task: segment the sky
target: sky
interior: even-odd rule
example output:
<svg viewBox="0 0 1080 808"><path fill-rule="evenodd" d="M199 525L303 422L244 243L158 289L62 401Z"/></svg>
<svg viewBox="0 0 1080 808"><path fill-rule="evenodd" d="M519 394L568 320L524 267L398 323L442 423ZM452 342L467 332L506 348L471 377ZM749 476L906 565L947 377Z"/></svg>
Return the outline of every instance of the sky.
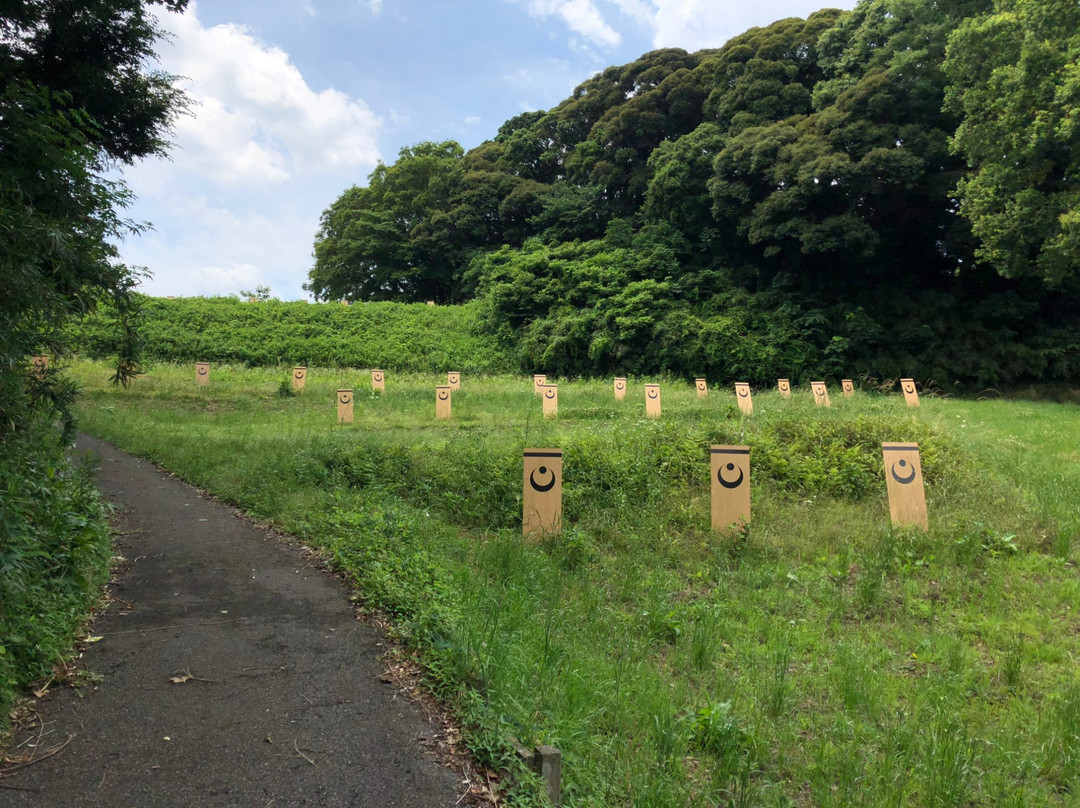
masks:
<svg viewBox="0 0 1080 808"><path fill-rule="evenodd" d="M803 17L826 5L851 9L855 0L829 4L810 0L761 0L751 3L728 0L192 0L183 15L161 13L161 24L169 36L157 46L159 67L177 76L192 102L189 113L176 120L169 158L145 160L122 174L137 199L125 215L153 228L120 244L121 260L150 271L141 291L158 296L231 295L265 286L283 300L302 299L320 213L349 186L363 185L378 162L393 163L400 149L424 141L456 140L467 150L493 137L503 122L524 111L551 108L570 95L576 85L607 66L625 64L658 47L713 48L749 28L793 16Z"/></svg>

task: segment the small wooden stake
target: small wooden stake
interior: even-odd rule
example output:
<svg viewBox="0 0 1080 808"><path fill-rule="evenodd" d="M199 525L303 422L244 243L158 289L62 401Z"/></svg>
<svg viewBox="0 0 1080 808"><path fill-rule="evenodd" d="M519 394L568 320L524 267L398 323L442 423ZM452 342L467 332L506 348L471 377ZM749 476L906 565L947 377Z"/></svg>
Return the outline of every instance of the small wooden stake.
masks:
<svg viewBox="0 0 1080 808"><path fill-rule="evenodd" d="M546 383L546 375L542 374L534 374L533 378L534 386L534 394L539 395L542 393L542 388Z"/></svg>
<svg viewBox="0 0 1080 808"><path fill-rule="evenodd" d="M198 386L203 386L208 385L209 379L209 372L210 368L209 363L201 362L195 363L196 375L196 381Z"/></svg>
<svg viewBox="0 0 1080 808"><path fill-rule="evenodd" d="M443 419L449 419L451 416L451 397L452 391L448 385L436 386L436 418Z"/></svg>
<svg viewBox="0 0 1080 808"><path fill-rule="evenodd" d="M908 407L919 407L920 403L915 382L911 379L901 379L901 387Z"/></svg>
<svg viewBox="0 0 1080 808"><path fill-rule="evenodd" d="M557 416L558 410L558 396L557 385L545 384L542 389L543 415L546 418L552 418Z"/></svg>
<svg viewBox="0 0 1080 808"><path fill-rule="evenodd" d="M745 415L753 415L753 406L750 388L747 383L735 383L735 390L740 411Z"/></svg>
<svg viewBox="0 0 1080 808"><path fill-rule="evenodd" d="M452 390L456 390L460 389L460 372L447 372L447 383L451 388Z"/></svg>
<svg viewBox="0 0 1080 808"><path fill-rule="evenodd" d="M626 377L616 377L614 380L614 396L617 401L623 401L626 395L627 381Z"/></svg>
<svg viewBox="0 0 1080 808"><path fill-rule="evenodd" d="M303 390L306 383L306 376L307 370L306 366L298 366L293 368L292 379L291 383L294 390Z"/></svg>
<svg viewBox="0 0 1080 808"><path fill-rule="evenodd" d="M381 369L371 369L372 386L372 390L375 391L385 392L385 371Z"/></svg>
<svg viewBox="0 0 1080 808"><path fill-rule="evenodd" d="M339 389L337 392L337 401L338 419L339 423L353 423L353 389L349 388L347 389Z"/></svg>
<svg viewBox="0 0 1080 808"><path fill-rule="evenodd" d="M831 407L831 402L828 394L827 387L824 381L818 382L811 382L812 389L814 396L816 405L819 406Z"/></svg>
<svg viewBox="0 0 1080 808"><path fill-rule="evenodd" d="M911 524L928 530L928 522L921 462L918 443L883 443L882 448L892 524L896 525Z"/></svg>
<svg viewBox="0 0 1080 808"><path fill-rule="evenodd" d="M705 378L695 378L695 385L697 392L698 398L704 398L708 396L707 381Z"/></svg>
<svg viewBox="0 0 1080 808"><path fill-rule="evenodd" d="M737 532L750 523L750 450L748 446L713 445L710 453L712 530L723 533Z"/></svg>
<svg viewBox="0 0 1080 808"><path fill-rule="evenodd" d="M849 398L853 396L854 392L854 388L852 380L848 379L842 379L841 382L844 397Z"/></svg>
<svg viewBox="0 0 1080 808"><path fill-rule="evenodd" d="M562 449L546 449L528 448L524 450L523 475L523 536L561 533Z"/></svg>
<svg viewBox="0 0 1080 808"><path fill-rule="evenodd" d="M789 379L778 379L778 391L786 398L790 398L791 394L790 382Z"/></svg>
<svg viewBox="0 0 1080 808"><path fill-rule="evenodd" d="M646 417L659 418L661 414L660 386L657 384L645 384L646 410Z"/></svg>

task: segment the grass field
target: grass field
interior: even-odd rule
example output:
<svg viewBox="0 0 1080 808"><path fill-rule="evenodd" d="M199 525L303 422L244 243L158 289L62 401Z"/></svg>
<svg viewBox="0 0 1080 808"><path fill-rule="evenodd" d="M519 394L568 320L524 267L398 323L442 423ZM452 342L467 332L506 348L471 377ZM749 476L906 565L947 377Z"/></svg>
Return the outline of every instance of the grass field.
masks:
<svg viewBox="0 0 1080 808"><path fill-rule="evenodd" d="M562 749L564 806L1065 806L1080 802L1080 679L1077 672L1080 595L1075 546L1080 517L1080 409L1074 405L927 398L911 411L900 396L861 391L848 401L834 388L831 410L816 408L808 388L786 399L771 391L755 391L753 417L740 416L732 390L713 390L704 401L682 380L631 379L626 402L614 402L610 380L560 383L558 419L545 421L528 377L463 378L450 421L435 421L434 386L446 377L388 374L385 395L372 394L367 372L310 369L304 393L287 395L288 369L213 368L210 387L196 389L192 367L157 366L126 391L107 387L105 365L79 362L71 370L84 389L78 409L81 427L144 457L320 548L355 579L361 599L393 615L397 632L418 652L430 685L466 722L469 745L483 761L510 766L509 737ZM748 443L753 475L752 526L733 538L710 534L708 446ZM522 449L555 446L564 451L564 532L537 542L521 538ZM890 528L880 442L920 443L931 530ZM644 418L643 382L662 381L663 417ZM355 422L337 424L335 389L355 387ZM509 790L511 804L542 804L528 779Z"/></svg>

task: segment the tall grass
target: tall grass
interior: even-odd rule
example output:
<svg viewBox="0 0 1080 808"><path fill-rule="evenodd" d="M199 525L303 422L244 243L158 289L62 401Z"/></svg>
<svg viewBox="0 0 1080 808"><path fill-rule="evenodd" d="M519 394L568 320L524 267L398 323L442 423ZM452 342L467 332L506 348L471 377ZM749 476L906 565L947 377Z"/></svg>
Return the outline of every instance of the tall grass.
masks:
<svg viewBox="0 0 1080 808"><path fill-rule="evenodd" d="M210 388L196 389L190 367L158 366L128 391L105 388L102 367L87 362L74 369L86 388L79 410L83 427L146 457L320 547L356 580L361 598L387 612L426 665L429 686L459 710L473 751L493 765L509 763L508 738L559 745L564 755L564 805L799 805L934 806L985 804L1068 805L1076 785L1080 744L1069 727L1078 704L1073 639L1079 626L1073 549L1060 547L1077 495L1035 493L1016 479L1052 479L1055 460L1003 463L997 452L1016 409L1041 406L1000 402L980 410L1000 433L970 436L971 403L929 399L915 412L895 396L861 395L819 410L806 390L787 400L767 391L755 392L755 416L745 419L724 391L699 401L692 386L664 381L662 419L646 420L638 379L625 402L614 402L608 382L560 382L560 417L546 422L526 377L464 378L449 421L434 420L434 385L446 376L388 374L386 394L372 393L364 372L310 369L307 389L295 398L276 395L287 368L213 368ZM708 445L746 442L752 449L752 526L739 536L724 539L709 533ZM528 446L562 447L564 454L564 533L538 541L521 538L521 450ZM929 532L889 527L880 450L887 439L920 442L931 525ZM354 424L337 425L333 392L341 385L357 389ZM1080 428L1075 407L1055 410L1065 432ZM512 799L540 804L524 785Z"/></svg>

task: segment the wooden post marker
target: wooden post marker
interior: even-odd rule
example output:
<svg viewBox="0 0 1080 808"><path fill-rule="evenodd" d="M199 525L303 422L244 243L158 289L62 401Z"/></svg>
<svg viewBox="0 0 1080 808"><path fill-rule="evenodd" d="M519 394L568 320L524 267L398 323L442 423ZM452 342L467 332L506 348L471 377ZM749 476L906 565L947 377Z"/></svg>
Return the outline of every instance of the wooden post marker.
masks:
<svg viewBox="0 0 1080 808"><path fill-rule="evenodd" d="M830 401L826 385L824 381L818 382L811 382L811 385L815 400L817 406L831 407L831 401Z"/></svg>
<svg viewBox="0 0 1080 808"><path fill-rule="evenodd" d="M558 400L557 385L545 384L542 389L543 415L546 418L552 418L557 416L558 408Z"/></svg>
<svg viewBox="0 0 1080 808"><path fill-rule="evenodd" d="M348 389L339 389L337 392L337 403L338 419L339 423L353 423L353 389Z"/></svg>
<svg viewBox="0 0 1080 808"><path fill-rule="evenodd" d="M451 388L447 385L436 387L436 418L443 419L449 419L451 416Z"/></svg>
<svg viewBox="0 0 1080 808"><path fill-rule="evenodd" d="M710 452L712 530L726 534L750 524L750 451L749 446L713 445Z"/></svg>
<svg viewBox="0 0 1080 808"><path fill-rule="evenodd" d="M554 534L561 532L562 511L562 449L544 449L526 448L524 452L523 475L523 535Z"/></svg>
<svg viewBox="0 0 1080 808"><path fill-rule="evenodd" d="M203 386L208 385L209 379L209 372L210 368L209 363L201 362L195 363L196 377L197 386Z"/></svg>
<svg viewBox="0 0 1080 808"><path fill-rule="evenodd" d="M707 380L704 378L695 378L695 385L698 398L706 398L708 393L707 384Z"/></svg>
<svg viewBox="0 0 1080 808"><path fill-rule="evenodd" d="M623 401L626 395L627 381L626 377L616 377L614 380L614 396L617 401Z"/></svg>
<svg viewBox="0 0 1080 808"><path fill-rule="evenodd" d="M298 366L293 368L291 384L293 390L303 390L306 383L306 376L307 370L306 366Z"/></svg>
<svg viewBox="0 0 1080 808"><path fill-rule="evenodd" d="M883 443L882 447L891 518L893 525L911 524L928 530L928 525L923 478L918 443Z"/></svg>
<svg viewBox="0 0 1080 808"><path fill-rule="evenodd" d="M533 378L534 386L534 393L539 396L542 392L542 388L546 383L546 375L542 374L534 374Z"/></svg>
<svg viewBox="0 0 1080 808"><path fill-rule="evenodd" d="M657 384L645 384L646 410L646 417L659 418L661 414L660 386Z"/></svg>
<svg viewBox="0 0 1080 808"><path fill-rule="evenodd" d="M372 390L375 391L385 392L385 371L381 369L372 369L371 373L372 385Z"/></svg>
<svg viewBox="0 0 1080 808"><path fill-rule="evenodd" d="M778 379L778 391L786 398L790 398L791 394L790 382L789 379Z"/></svg>
<svg viewBox="0 0 1080 808"><path fill-rule="evenodd" d="M919 407L920 404L916 386L913 379L901 379L901 387L908 407Z"/></svg>
<svg viewBox="0 0 1080 808"><path fill-rule="evenodd" d="M49 365L49 356L45 354L33 356L31 360L32 371L36 377L40 379L44 377Z"/></svg>
<svg viewBox="0 0 1080 808"><path fill-rule="evenodd" d="M746 383L735 383L735 390L740 411L745 415L753 415L753 410L752 398L749 385Z"/></svg>
<svg viewBox="0 0 1080 808"><path fill-rule="evenodd" d="M848 379L842 379L841 382L844 397L848 398L852 397L854 393L854 389L852 380Z"/></svg>
<svg viewBox="0 0 1080 808"><path fill-rule="evenodd" d="M452 390L460 390L460 372L447 372L447 385L451 387Z"/></svg>

